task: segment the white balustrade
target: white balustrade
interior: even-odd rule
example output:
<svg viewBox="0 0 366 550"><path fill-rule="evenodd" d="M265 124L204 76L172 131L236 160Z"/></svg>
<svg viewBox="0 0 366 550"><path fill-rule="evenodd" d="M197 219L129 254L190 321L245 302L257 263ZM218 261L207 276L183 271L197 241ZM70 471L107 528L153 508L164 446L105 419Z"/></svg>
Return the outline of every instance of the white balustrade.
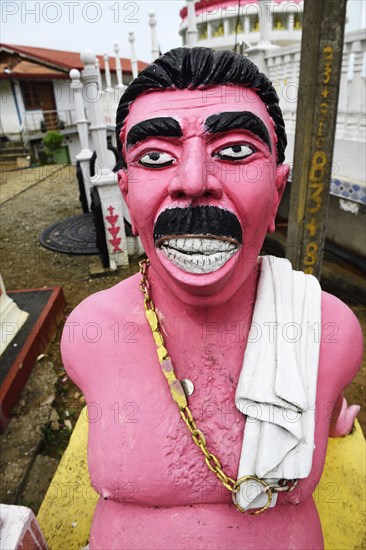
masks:
<svg viewBox="0 0 366 550"><path fill-rule="evenodd" d="M349 33L345 36L339 95L334 160L338 176L348 177L356 181L365 181L365 159L364 150L366 139L365 117L366 89L366 38L363 30ZM290 163L292 159L293 136L295 131L297 100L299 82L300 60L301 49L300 45L290 46L273 51L266 51L265 58L267 67L266 72L273 83L279 96L290 144L286 157Z"/></svg>
<svg viewBox="0 0 366 550"><path fill-rule="evenodd" d="M95 56L92 51L86 50L80 55L84 66L82 73L85 93L84 98L89 104L91 123L90 129L97 157L95 165L95 175L91 179L92 186L97 187L102 207L102 212L111 269L117 266L128 266L128 253L124 222L125 214L127 215L127 209L119 189L116 174L112 171L113 163L107 147L107 140L106 127L104 122L103 109L101 99L101 90L99 84L99 72L95 65Z"/></svg>

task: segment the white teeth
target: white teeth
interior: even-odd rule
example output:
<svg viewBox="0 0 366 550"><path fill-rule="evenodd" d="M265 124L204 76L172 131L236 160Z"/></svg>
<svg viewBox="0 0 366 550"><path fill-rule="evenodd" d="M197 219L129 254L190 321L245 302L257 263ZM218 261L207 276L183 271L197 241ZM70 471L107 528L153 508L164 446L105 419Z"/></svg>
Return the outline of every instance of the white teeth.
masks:
<svg viewBox="0 0 366 550"><path fill-rule="evenodd" d="M170 239L163 242L161 249L170 261L185 271L192 273L209 273L215 271L221 267L235 254L239 247L235 243L213 238L180 238Z"/></svg>

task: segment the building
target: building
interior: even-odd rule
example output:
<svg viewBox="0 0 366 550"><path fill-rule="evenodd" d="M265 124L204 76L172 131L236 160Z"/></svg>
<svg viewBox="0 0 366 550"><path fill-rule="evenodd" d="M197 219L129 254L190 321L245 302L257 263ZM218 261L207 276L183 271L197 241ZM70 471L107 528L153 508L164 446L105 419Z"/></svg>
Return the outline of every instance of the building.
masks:
<svg viewBox="0 0 366 550"><path fill-rule="evenodd" d="M80 146L75 122L75 108L70 90L70 84L69 71L74 68L82 70L83 66L80 59L80 53L25 46L5 44L0 44L0 89L1 115L0 138L3 142L8 140L28 143L33 156L38 156L40 143L47 130L58 130L65 136L64 143L65 154L62 160L74 162L75 156L80 151ZM118 93L117 87L116 58L111 56L106 62L104 55L98 55L98 60L103 81L109 66L112 87ZM132 79L132 69L131 60L122 57L121 64L124 84L128 84ZM139 71L147 65L142 62L138 62Z"/></svg>
<svg viewBox="0 0 366 550"><path fill-rule="evenodd" d="M258 44L261 38L261 15L262 7L257 0L200 0L195 2L195 9L197 29L197 45L222 50L231 50L235 48L243 53L247 49ZM303 0L279 0L273 2L269 14L269 34L268 38L273 45L284 46L298 44L301 39L303 4ZM182 20L179 31L184 45L188 45L189 18L188 13L189 7L185 6L180 12Z"/></svg>

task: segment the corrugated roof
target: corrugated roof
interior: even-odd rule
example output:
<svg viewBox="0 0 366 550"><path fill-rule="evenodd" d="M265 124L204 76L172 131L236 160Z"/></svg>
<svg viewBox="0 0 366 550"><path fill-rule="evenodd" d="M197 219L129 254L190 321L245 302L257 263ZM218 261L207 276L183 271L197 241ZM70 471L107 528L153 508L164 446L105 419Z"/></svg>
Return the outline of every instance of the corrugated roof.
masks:
<svg viewBox="0 0 366 550"><path fill-rule="evenodd" d="M0 51L5 51L19 55L23 58L33 61L33 65L39 64L44 67L44 74L41 70L36 73L40 78L42 74L49 76L50 73L46 72L44 65L56 69L56 74L60 74L57 70L64 74L73 68L81 70L83 65L80 59L80 53L43 48L0 43ZM132 71L130 59L121 58L122 69L125 74L132 74ZM116 72L115 57L109 57L109 63L111 72ZM97 55L100 65L100 69L104 72L104 59L102 55ZM146 63L139 61L138 66L139 71L146 67ZM29 67L30 70L35 70L34 67ZM4 75L2 71L0 77ZM26 65L22 68L26 69ZM14 74L12 70L12 78ZM22 69L22 74L25 74ZM18 70L18 66L15 68ZM8 74L5 78L9 76Z"/></svg>

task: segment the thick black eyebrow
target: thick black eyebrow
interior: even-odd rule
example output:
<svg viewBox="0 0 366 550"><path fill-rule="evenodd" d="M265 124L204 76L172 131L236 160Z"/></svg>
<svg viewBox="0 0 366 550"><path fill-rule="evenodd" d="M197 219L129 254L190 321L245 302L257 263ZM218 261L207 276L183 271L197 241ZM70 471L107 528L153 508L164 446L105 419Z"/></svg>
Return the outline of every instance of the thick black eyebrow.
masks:
<svg viewBox="0 0 366 550"><path fill-rule="evenodd" d="M270 152L272 152L272 148L269 133L267 128L261 119L251 112L247 111L243 111L241 112L225 112L212 115L207 118L205 122L205 127L208 132L213 134L232 131L233 130L246 130L258 136L269 148Z"/></svg>
<svg viewBox="0 0 366 550"><path fill-rule="evenodd" d="M149 119L141 122L133 126L128 133L127 138L127 146L130 147L139 142L152 137L182 137L183 134L178 121L171 117L156 117L158 118Z"/></svg>

